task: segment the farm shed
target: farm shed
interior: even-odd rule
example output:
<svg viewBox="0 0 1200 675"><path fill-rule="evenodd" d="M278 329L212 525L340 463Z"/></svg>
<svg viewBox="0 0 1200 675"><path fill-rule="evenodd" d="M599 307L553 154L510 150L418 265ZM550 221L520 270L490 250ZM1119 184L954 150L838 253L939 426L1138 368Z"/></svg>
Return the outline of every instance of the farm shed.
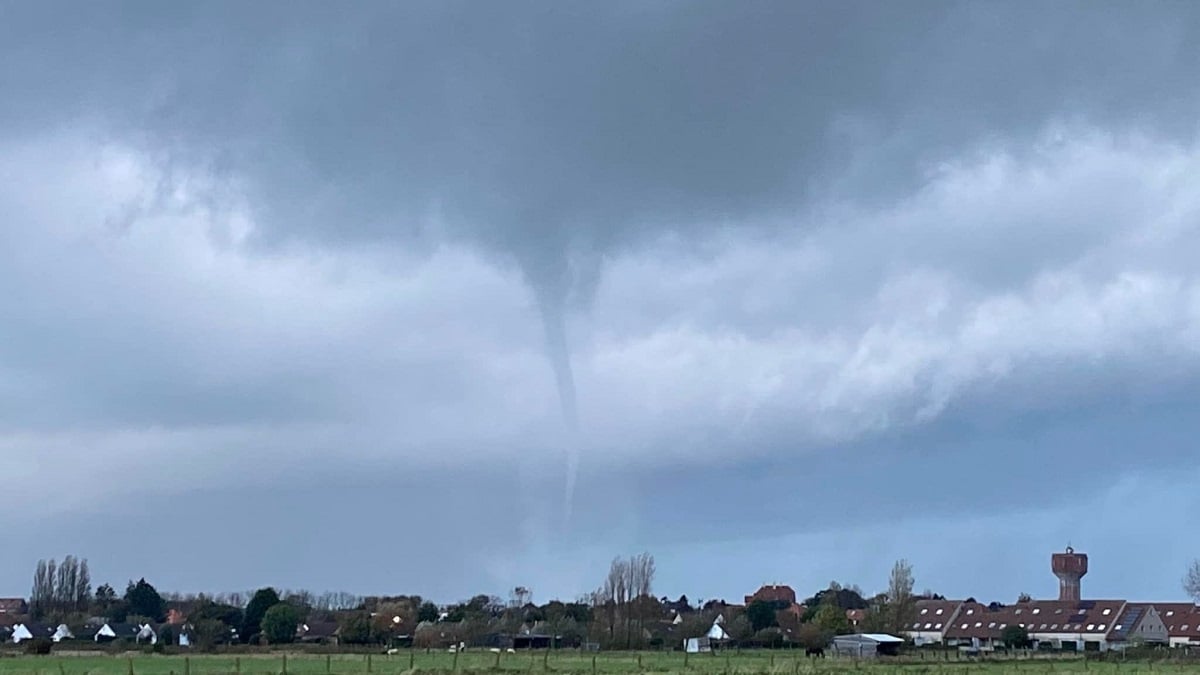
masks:
<svg viewBox="0 0 1200 675"><path fill-rule="evenodd" d="M837 655L861 658L870 658L882 655L892 656L898 654L899 647L904 643L904 639L885 634L864 633L837 636L832 640L831 649Z"/></svg>

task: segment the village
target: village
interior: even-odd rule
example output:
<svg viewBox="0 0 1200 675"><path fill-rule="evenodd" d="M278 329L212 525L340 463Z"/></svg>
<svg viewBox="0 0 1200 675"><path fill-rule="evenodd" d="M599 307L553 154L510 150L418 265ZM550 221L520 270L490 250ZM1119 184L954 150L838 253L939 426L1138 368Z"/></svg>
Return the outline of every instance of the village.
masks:
<svg viewBox="0 0 1200 675"><path fill-rule="evenodd" d="M105 584L95 593L110 603L86 605L90 610L108 608L110 616L84 616L55 610L72 605L72 588L51 591L66 605L45 599L0 598L0 641L12 648L48 653L55 646L70 646L71 650L143 647L158 650L213 650L227 645L320 645L395 651L400 650L658 650L708 654L722 649L804 649L808 655L893 656L902 650L951 650L968 654L1027 649L1036 652L1075 653L1123 651L1132 647L1200 648L1200 607L1190 602L1145 602L1124 599L1090 599L1083 594L1083 577L1088 573L1088 556L1071 548L1051 555L1051 572L1059 579L1056 599L1034 599L1025 595L1011 604L910 594L908 597L888 597L887 592L867 599L856 589L835 584L802 601L792 587L783 583L768 583L734 603L713 599L693 606L685 596L673 600L637 592L624 575L648 588L653 577L653 557L643 555L614 561L613 592L606 596L600 591L586 601L533 604L530 590L516 587L508 602L483 594L456 605L436 605L417 596L356 598L342 594L313 597L303 593L279 594L273 589L261 589L251 597L162 597L144 579L130 584L123 601ZM87 578L87 564L69 557L60 568L68 572L48 575L42 563L37 577ZM905 596L912 570L901 560L893 572L892 596Z"/></svg>

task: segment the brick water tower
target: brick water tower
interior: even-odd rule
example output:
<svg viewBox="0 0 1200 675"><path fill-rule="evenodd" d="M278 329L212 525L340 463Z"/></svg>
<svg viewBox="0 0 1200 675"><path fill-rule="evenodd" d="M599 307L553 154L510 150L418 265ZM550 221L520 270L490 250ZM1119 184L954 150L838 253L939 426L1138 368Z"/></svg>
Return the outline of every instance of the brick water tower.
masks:
<svg viewBox="0 0 1200 675"><path fill-rule="evenodd" d="M1079 601L1081 597L1080 583L1081 579L1088 572L1088 559L1086 554L1076 552L1069 545L1065 552L1052 554L1052 568L1053 572L1060 582L1059 601Z"/></svg>

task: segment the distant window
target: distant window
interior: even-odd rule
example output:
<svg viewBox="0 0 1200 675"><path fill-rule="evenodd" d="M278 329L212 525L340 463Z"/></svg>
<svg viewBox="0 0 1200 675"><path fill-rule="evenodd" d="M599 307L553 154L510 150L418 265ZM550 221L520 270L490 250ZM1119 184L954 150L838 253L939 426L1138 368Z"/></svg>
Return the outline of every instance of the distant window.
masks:
<svg viewBox="0 0 1200 675"><path fill-rule="evenodd" d="M942 608L938 608L935 613L938 615L939 615L943 614L943 610Z"/></svg>
<svg viewBox="0 0 1200 675"><path fill-rule="evenodd" d="M1017 615L1019 615L1022 613L1022 609L1018 608L1019 609L1016 609L1014 613Z"/></svg>
<svg viewBox="0 0 1200 675"><path fill-rule="evenodd" d="M936 623L934 628L939 630L942 628L943 624L941 623Z"/></svg>
<svg viewBox="0 0 1200 675"><path fill-rule="evenodd" d="M1036 608L1032 610L1032 613L1035 614L1035 615L1040 613L1040 608Z"/></svg>
<svg viewBox="0 0 1200 675"><path fill-rule="evenodd" d="M1183 624L1181 628L1182 631L1187 631L1189 627L1187 624Z"/></svg>
<svg viewBox="0 0 1200 675"><path fill-rule="evenodd" d="M1007 624L1005 623L1001 623L999 627L1002 630L1007 627Z"/></svg>
<svg viewBox="0 0 1200 675"><path fill-rule="evenodd" d="M1174 612L1173 610L1170 610L1165 613L1165 616L1169 616L1167 617L1173 616Z"/></svg>
<svg viewBox="0 0 1200 675"><path fill-rule="evenodd" d="M1094 630L1095 628L1095 624L1088 624L1087 626L1087 630L1090 631Z"/></svg>
<svg viewBox="0 0 1200 675"><path fill-rule="evenodd" d="M923 627L927 630L931 628L932 626L932 624L930 623L926 623Z"/></svg>
<svg viewBox="0 0 1200 675"><path fill-rule="evenodd" d="M1057 630L1058 626L1058 624L1052 624L1051 626L1051 630Z"/></svg>
<svg viewBox="0 0 1200 675"><path fill-rule="evenodd" d="M1121 629L1122 631L1122 624L1118 624L1114 626L1114 630L1120 631Z"/></svg>
<svg viewBox="0 0 1200 675"><path fill-rule="evenodd" d="M982 622L976 622L975 625L976 629L977 628L982 626Z"/></svg>
<svg viewBox="0 0 1200 675"><path fill-rule="evenodd" d="M969 628L969 624L967 623L963 623L961 627L964 630Z"/></svg>
<svg viewBox="0 0 1200 675"><path fill-rule="evenodd" d="M914 623L912 627L914 628L912 629L919 629L920 627L920 623Z"/></svg>
<svg viewBox="0 0 1200 675"><path fill-rule="evenodd" d="M989 628L993 628L996 626L996 622L990 622L988 626Z"/></svg>
<svg viewBox="0 0 1200 675"><path fill-rule="evenodd" d="M1039 630L1043 630L1046 629L1047 625L1047 624L1044 623L1040 625Z"/></svg>
<svg viewBox="0 0 1200 675"><path fill-rule="evenodd" d="M1113 610L1107 608L1103 610L1102 614L1106 616L1108 616L1111 612Z"/></svg>
<svg viewBox="0 0 1200 675"><path fill-rule="evenodd" d="M973 614L974 610L975 609L968 609L967 611L967 615L969 615Z"/></svg>
<svg viewBox="0 0 1200 675"><path fill-rule="evenodd" d="M1061 614L1062 612L1062 610L1063 609L1059 608L1055 610L1055 614Z"/></svg>
<svg viewBox="0 0 1200 675"><path fill-rule="evenodd" d="M1106 625L1104 624L1100 624L1097 629L1102 631L1105 629Z"/></svg>

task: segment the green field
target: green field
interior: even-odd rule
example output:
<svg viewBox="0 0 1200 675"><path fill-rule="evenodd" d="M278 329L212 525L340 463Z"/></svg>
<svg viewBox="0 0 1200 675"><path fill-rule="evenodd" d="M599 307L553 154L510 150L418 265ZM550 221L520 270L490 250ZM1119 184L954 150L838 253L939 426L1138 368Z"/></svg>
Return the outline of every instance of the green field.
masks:
<svg viewBox="0 0 1200 675"><path fill-rule="evenodd" d="M553 673L587 675L631 675L637 673L658 673L710 675L792 675L800 673L840 673L863 672L888 673L1029 673L1074 672L1113 673L1200 672L1200 662L1101 662L1078 659L1028 659L979 661L903 659L898 661L862 661L832 658L811 661L798 652L774 652L760 651L718 655L653 652L583 654L575 652L496 654L485 650L455 654L418 651L390 655L348 655L281 654L230 656L206 655L108 655L63 653L49 656L0 655L0 675L192 675L350 675L418 673Z"/></svg>

